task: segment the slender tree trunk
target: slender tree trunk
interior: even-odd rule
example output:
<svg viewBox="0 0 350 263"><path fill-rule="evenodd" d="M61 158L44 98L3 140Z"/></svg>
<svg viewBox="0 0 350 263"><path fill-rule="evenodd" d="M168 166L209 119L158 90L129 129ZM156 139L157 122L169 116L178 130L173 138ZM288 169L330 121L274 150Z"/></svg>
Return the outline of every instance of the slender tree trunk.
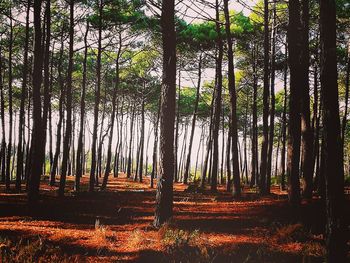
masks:
<svg viewBox="0 0 350 263"><path fill-rule="evenodd" d="M268 0L264 0L264 76L263 99L263 133L261 153L260 173L259 178L260 180L259 185L261 194L267 194L266 183L267 172L268 158L268 143L269 137L268 139L269 131L268 123L269 107L269 13Z"/></svg>
<svg viewBox="0 0 350 263"><path fill-rule="evenodd" d="M188 152L186 160L183 183L186 184L188 183L188 179L190 170L191 156L193 140L195 130L198 108L200 92L201 78L202 58L202 52L199 57L198 70L198 78L195 103L193 115L192 119L192 123L191 132L189 140Z"/></svg>
<svg viewBox="0 0 350 263"><path fill-rule="evenodd" d="M102 18L103 0L99 0L99 8L98 31L98 45L97 64L96 68L97 82L95 92L94 118L93 130L92 147L91 149L92 153L91 168L90 173L89 190L90 192L94 191L95 180L96 162L96 151L98 120L99 105L100 101L101 79L101 56L102 48L101 44L102 38Z"/></svg>
<svg viewBox="0 0 350 263"><path fill-rule="evenodd" d="M59 190L58 192L59 196L64 196L64 190L66 182L67 168L68 164L69 152L71 142L72 130L72 81L73 61L73 57L74 23L74 0L70 0L69 7L70 5L70 16L69 39L69 56L67 77L66 94L66 126L65 134L63 144L63 149L62 164L60 178Z"/></svg>
<svg viewBox="0 0 350 263"><path fill-rule="evenodd" d="M63 80L62 72L63 56L64 43L63 40L64 40L63 33L63 28L62 26L61 37L61 42L60 55L58 65L58 80L60 87L59 111L59 119L57 125L56 147L52 165L50 173L50 186L54 186L55 182L56 171L58 167L58 159L60 154L61 140L61 133L64 116L64 112L63 107L65 95L65 86Z"/></svg>
<svg viewBox="0 0 350 263"><path fill-rule="evenodd" d="M28 67L28 59L29 37L29 17L31 2L31 0L27 0L26 19L26 27L24 53L23 66L22 77L21 98L20 107L18 131L18 139L17 152L18 150L17 157L16 183L16 190L21 192L21 179L23 176L23 158L24 160L23 152L24 148L23 147L23 138L25 118L25 101L27 94ZM1 75L1 69L0 72Z"/></svg>
<svg viewBox="0 0 350 263"><path fill-rule="evenodd" d="M270 71L271 75L270 92L270 105L271 103L270 112L270 122L269 133L268 156L267 167L266 178L266 193L269 194L270 192L271 185L272 163L272 159L274 140L274 130L275 126L274 122L275 112L275 63L276 43L275 45L276 39L276 4L274 1L273 6L273 20L272 27L271 60L271 67Z"/></svg>
<svg viewBox="0 0 350 263"><path fill-rule="evenodd" d="M13 120L13 107L12 94L13 96L12 85L13 78L12 73L12 64L13 42L13 33L12 14L12 10L11 12L12 7L10 7L10 40L9 47L8 68L8 101L9 123L9 132L7 149L6 160L6 165L5 184L6 190L7 192L10 188L10 183L11 177L10 179L11 166L12 146L12 142Z"/></svg>
<svg viewBox="0 0 350 263"><path fill-rule="evenodd" d="M181 72L179 67L178 76L178 96L176 110L176 115L175 134L174 153L174 181L177 182L178 180L178 143L179 131L180 113L180 108L181 90Z"/></svg>
<svg viewBox="0 0 350 263"><path fill-rule="evenodd" d="M287 54L288 50L286 42L285 49L285 55L284 76L284 99L283 103L282 124L282 139L281 160L281 182L280 189L284 191L286 187L285 186L285 174L286 174L285 170L285 166L286 156L285 158L286 152L286 142L287 132L286 134L287 128L287 100L288 96L287 91L287 84L288 64L288 60Z"/></svg>
<svg viewBox="0 0 350 263"><path fill-rule="evenodd" d="M160 127L160 167L159 178L157 186L156 204L154 226L159 227L172 217L173 203L173 184L174 162L174 134L176 87L176 40L174 20L174 0L163 0L162 7L161 22L163 46L163 71L161 104Z"/></svg>
<svg viewBox="0 0 350 263"><path fill-rule="evenodd" d="M157 117L154 126L154 142L152 158L152 167L151 178L150 187L153 188L153 181L157 172L157 157L158 139L158 130L160 115L161 103L161 99L160 97L158 104L158 108Z"/></svg>
<svg viewBox="0 0 350 263"><path fill-rule="evenodd" d="M230 28L230 22L228 6L228 0L224 0L225 25L227 40L228 67L228 84L230 95L230 106L231 124L231 128L232 136L231 141L232 145L231 145L233 168L233 184L232 191L233 197L240 197L241 195L240 179L239 172L239 163L238 141L238 131L237 122L236 103L237 97L235 83L234 67L233 56L233 46Z"/></svg>
<svg viewBox="0 0 350 263"><path fill-rule="evenodd" d="M201 184L201 188L204 189L205 185L206 178L208 170L208 163L211 151L212 143L212 134L213 118L213 114L214 96L211 101L210 114L209 133L207 141L206 154L203 163L202 167ZM204 152L204 147L203 150Z"/></svg>
<svg viewBox="0 0 350 263"><path fill-rule="evenodd" d="M128 158L127 169L127 178L129 178L131 177L132 169L132 154L133 130L134 130L133 125L134 127L135 110L136 105L134 105L132 111L130 123L130 131L129 148Z"/></svg>
<svg viewBox="0 0 350 263"><path fill-rule="evenodd" d="M47 0L45 10L45 31L46 35L44 39L43 37L44 45L43 43L44 53L43 67L44 71L44 78L43 83L44 89L43 112L42 116L43 122L43 142L44 146L43 154L42 159L43 157L44 170L43 174L45 175L46 171L45 166L46 164L45 159L45 151L47 136L47 123L49 110L50 100L51 100L50 95L50 48L51 26L51 9L50 0Z"/></svg>
<svg viewBox="0 0 350 263"><path fill-rule="evenodd" d="M33 84L33 128L31 148L31 168L29 180L28 191L28 201L31 205L37 202L39 196L39 192L40 178L42 170L42 158L41 158L43 150L43 139L42 141L43 130L41 112L41 104L40 91L42 79L42 64L43 58L42 54L41 37L41 15L40 17L42 0L34 0L34 32L35 36L34 43L34 55Z"/></svg>
<svg viewBox="0 0 350 263"><path fill-rule="evenodd" d="M5 123L5 107L4 94L4 90L2 76L2 50L0 45L0 92L1 106L0 110L1 114L1 121L2 133L1 152L1 182L5 182L6 164L6 142Z"/></svg>
<svg viewBox="0 0 350 263"><path fill-rule="evenodd" d="M140 147L139 166L139 182L142 182L143 162L144 152L144 146L145 122L145 112L144 114L145 108L145 100L146 99L142 98L141 107L141 128L140 143Z"/></svg>
<svg viewBox="0 0 350 263"><path fill-rule="evenodd" d="M213 152L211 180L211 191L216 193L217 189L218 163L219 157L219 151L218 153L219 146L218 135L219 137L220 122L222 103L222 70L223 48L223 44L221 34L221 27L219 21L219 10L220 6L218 0L216 2L216 28L217 36L216 45L218 49L218 54L216 60L216 82L214 94L214 102L213 125Z"/></svg>
<svg viewBox="0 0 350 263"><path fill-rule="evenodd" d="M327 214L326 233L326 247L327 251L326 258L327 262L346 262L346 234L344 218L345 209L344 188L343 154L342 145L338 98L337 71L336 40L336 4L334 0L320 0L320 23L321 55L321 98L323 102L323 124L324 152L325 156L324 171L326 186L326 210Z"/></svg>
<svg viewBox="0 0 350 263"><path fill-rule="evenodd" d="M342 122L342 144L344 149L345 134L347 122L348 108L349 93L350 85L350 41L349 39L348 46L348 51L347 58L348 56L347 63L346 73L345 82L345 108L343 117Z"/></svg>
<svg viewBox="0 0 350 263"><path fill-rule="evenodd" d="M310 119L310 105L309 82L309 61L310 57L309 52L309 0L301 0L301 7L302 39L301 60L302 72L302 83L301 110L301 123L302 145L302 173L305 181L305 185L303 191L304 197L308 198L312 198L313 182L313 173L314 169L313 162L313 133L311 124Z"/></svg>
<svg viewBox="0 0 350 263"><path fill-rule="evenodd" d="M82 172L83 170L83 153L84 155L83 148L83 136L85 124L85 102L86 88L87 66L87 53L88 49L87 44L87 39L89 28L89 22L87 22L86 29L84 37L84 50L83 71L82 88L81 92L80 109L80 126L78 138L78 141L76 157L76 168L75 187L75 191L79 191L80 189L80 180L83 174Z"/></svg>
<svg viewBox="0 0 350 263"><path fill-rule="evenodd" d="M226 190L227 192L231 192L231 154L231 146L232 130L231 119L229 119L229 126L226 148L226 169L227 173L226 186Z"/></svg>
<svg viewBox="0 0 350 263"><path fill-rule="evenodd" d="M258 180L257 181L258 173L258 144L257 111L257 102L258 90L257 92L258 84L256 65L257 61L256 55L257 51L256 43L254 41L252 53L253 61L252 65L253 71L253 91L252 118L252 152L251 175L250 187L252 187L257 184Z"/></svg>
<svg viewBox="0 0 350 263"><path fill-rule="evenodd" d="M106 188L109 174L111 170L111 163L112 153L111 151L113 139L114 125L115 121L116 105L116 101L119 83L119 60L121 49L121 34L119 34L119 47L117 55L116 64L116 74L115 87L113 91L112 100L112 108L111 119L110 130L108 146L107 151L107 156L105 172L101 188L104 189Z"/></svg>

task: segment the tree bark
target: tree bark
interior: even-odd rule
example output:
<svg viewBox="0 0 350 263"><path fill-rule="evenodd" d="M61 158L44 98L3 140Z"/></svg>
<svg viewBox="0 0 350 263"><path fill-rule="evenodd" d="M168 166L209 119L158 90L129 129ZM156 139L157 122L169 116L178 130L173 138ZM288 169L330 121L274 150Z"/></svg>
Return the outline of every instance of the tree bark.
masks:
<svg viewBox="0 0 350 263"><path fill-rule="evenodd" d="M97 80L95 92L94 118L93 130L92 145L91 152L92 150L92 156L90 174L89 187L89 191L92 192L94 191L95 180L96 162L96 152L97 136L99 105L100 101L101 79L101 56L102 48L101 44L102 38L102 18L103 0L99 0L99 8L98 31L98 48L97 59L96 72Z"/></svg>
<svg viewBox="0 0 350 263"><path fill-rule="evenodd" d="M310 119L310 105L309 82L309 61L310 57L309 52L309 0L301 0L301 10L302 36L301 57L302 77L301 82L302 80L301 113L301 123L302 145L302 172L304 179L305 183L303 191L303 196L306 198L312 198L313 182L313 173L314 169L313 162L313 133L311 124Z"/></svg>
<svg viewBox="0 0 350 263"><path fill-rule="evenodd" d="M301 80L302 74L302 68L300 64L301 49L300 51L301 39L299 28L301 27L300 20L300 4L299 0L291 0L289 3L289 17L288 38L288 42L290 77L290 89L289 112L288 141L288 154L287 175L289 183L288 195L289 201L292 205L297 206L300 204L300 191L299 172L300 150L300 137L301 133L300 116L301 104L300 106L301 99L300 88L303 84Z"/></svg>
<svg viewBox="0 0 350 263"><path fill-rule="evenodd" d="M228 84L230 96L230 106L231 128L232 136L231 141L232 145L231 145L233 168L233 184L232 191L233 197L240 197L241 195L240 179L239 172L239 154L237 146L238 142L238 131L237 122L236 103L237 97L235 83L234 67L233 56L233 46L230 28L230 20L228 6L228 0L224 0L225 25L227 40L228 67Z"/></svg>
<svg viewBox="0 0 350 263"><path fill-rule="evenodd" d="M33 85L33 128L31 148L31 170L29 179L28 192L28 203L31 205L35 204L38 201L39 193L40 178L42 170L42 165L43 139L42 141L43 130L41 112L41 100L40 91L42 79L42 63L43 59L41 41L41 0L34 0L34 32L35 36L34 43L34 58L33 79L32 77Z"/></svg>
<svg viewBox="0 0 350 263"><path fill-rule="evenodd" d="M252 64L253 74L253 94L252 115L252 149L251 147L252 152L251 155L252 157L251 162L252 160L251 167L251 176L250 187L252 187L258 183L258 138L257 117L257 103L258 89L257 68L256 70L257 64L257 49L256 44L257 43L253 42L252 56L253 60Z"/></svg>
<svg viewBox="0 0 350 263"><path fill-rule="evenodd" d="M83 154L84 154L82 150L83 148L83 136L85 124L85 102L86 88L87 66L87 53L88 49L87 42L87 38L89 30L89 22L87 22L86 27L86 29L84 37L84 50L83 69L82 90L81 89L80 111L80 126L79 130L78 141L76 157L76 168L75 187L75 191L79 191L80 189L80 180L83 174L82 172L83 170Z"/></svg>
<svg viewBox="0 0 350 263"><path fill-rule="evenodd" d="M67 77L66 90L66 127L64 139L63 144L63 150L62 163L59 188L58 192L59 196L64 196L64 190L66 182L67 168L68 164L69 152L71 142L72 132L72 80L73 62L73 58L74 24L74 0L70 0L69 7L70 5L70 16L69 39L69 56Z"/></svg>
<svg viewBox="0 0 350 263"><path fill-rule="evenodd" d="M10 183L11 177L10 179L11 166L12 146L12 142L13 120L13 101L12 97L13 95L12 86L13 82L12 67L13 43L13 31L12 14L12 10L11 12L12 7L10 7L10 42L9 47L8 68L8 101L9 123L9 132L7 148L6 161L6 165L5 184L6 190L7 192L10 188Z"/></svg>
<svg viewBox="0 0 350 263"><path fill-rule="evenodd" d="M159 227L172 217L173 203L174 148L174 133L176 85L176 40L174 18L174 0L164 0L162 4L161 24L163 45L163 72L161 101L160 130L160 166L159 177L157 185L156 206L155 213L154 226Z"/></svg>
<svg viewBox="0 0 350 263"><path fill-rule="evenodd" d="M261 194L266 194L266 177L267 173L268 151L268 143L269 137L268 139L269 131L268 123L269 107L269 13L268 0L264 0L264 70L263 105L263 133L261 153L260 173L259 177L260 180L259 185Z"/></svg>
<svg viewBox="0 0 350 263"><path fill-rule="evenodd" d="M268 156L267 166L266 179L266 193L269 194L270 192L271 185L272 163L272 157L274 141L274 133L275 125L274 121L275 115L275 73L276 39L276 12L276 4L274 1L273 6L273 15L272 32L271 55L271 63L270 76L271 80L270 85L270 122L269 133Z"/></svg>
<svg viewBox="0 0 350 263"><path fill-rule="evenodd" d="M337 71L336 40L336 4L334 0L320 0L320 28L321 50L321 98L323 102L323 126L324 130L323 134L324 144L323 143L325 159L324 166L324 171L326 186L326 212L327 216L326 231L326 258L327 262L346 262L346 229L344 219L345 206L344 191L343 151L342 146L338 98Z"/></svg>
<svg viewBox="0 0 350 263"><path fill-rule="evenodd" d="M63 33L64 28L62 26L61 33L61 42L60 55L58 65L58 80L60 88L59 109L59 119L57 125L56 146L53 162L50 173L50 186L54 186L56 179L55 181L56 172L58 165L58 159L60 154L61 140L61 133L64 116L64 112L63 107L65 95L65 86L63 81L62 70L63 62L64 38Z"/></svg>
<svg viewBox="0 0 350 263"><path fill-rule="evenodd" d="M287 91L287 84L288 64L288 58L287 54L288 50L287 44L286 42L285 49L285 55L284 76L284 100L283 104L282 123L282 139L281 160L281 183L280 187L282 191L284 191L286 187L285 186L285 174L286 174L285 170L285 166L286 156L285 158L286 152L286 142L287 132L286 134L287 128L287 100L288 96Z"/></svg>
<svg viewBox="0 0 350 263"><path fill-rule="evenodd" d="M24 52L23 65L22 77L21 96L20 108L19 119L18 134L17 155L17 159L16 182L16 190L21 192L21 180L23 176L23 138L25 118L25 101L27 94L28 69L28 59L29 37L29 17L31 2L31 0L27 0L26 19L26 27ZM0 72L1 75L1 69Z"/></svg>

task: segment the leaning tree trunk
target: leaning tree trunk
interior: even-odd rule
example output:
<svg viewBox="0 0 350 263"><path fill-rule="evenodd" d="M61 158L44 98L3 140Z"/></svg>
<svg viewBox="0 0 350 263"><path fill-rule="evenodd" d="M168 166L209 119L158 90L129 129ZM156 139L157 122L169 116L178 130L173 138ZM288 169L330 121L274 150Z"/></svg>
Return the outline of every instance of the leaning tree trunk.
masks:
<svg viewBox="0 0 350 263"><path fill-rule="evenodd" d="M28 192L28 200L29 204L33 204L37 202L39 196L39 192L40 178L42 170L42 165L43 139L42 141L43 130L41 114L41 100L40 91L42 79L42 64L43 58L41 42L41 0L34 0L34 32L35 36L34 43L34 64L32 81L33 83L33 127L31 149L31 171L29 179Z"/></svg>
<svg viewBox="0 0 350 263"><path fill-rule="evenodd" d="M342 146L340 120L339 113L337 75L336 35L336 4L334 0L320 0L320 29L321 51L321 98L323 102L323 123L324 155L325 159L324 166L324 171L326 186L326 210L327 214L326 233L326 248L327 252L326 257L327 262L346 262L346 232L344 218L345 208L344 189L343 153Z"/></svg>
<svg viewBox="0 0 350 263"><path fill-rule="evenodd" d="M64 139L63 144L63 149L62 164L60 178L59 190L58 192L59 196L64 196L64 190L66 182L67 169L69 153L70 146L71 142L72 130L72 82L73 60L73 49L74 27L74 0L70 0L70 16L69 39L69 57L67 77L66 92L66 110L67 114L66 119L66 127Z"/></svg>
<svg viewBox="0 0 350 263"><path fill-rule="evenodd" d="M193 115L192 122L191 132L189 141L188 152L186 160L184 174L184 178L183 183L186 184L188 183L188 179L190 170L191 156L193 140L195 129L198 108L200 91L201 77L202 58L202 54L200 54L198 66L198 78L195 103Z"/></svg>
<svg viewBox="0 0 350 263"><path fill-rule="evenodd" d="M230 100L231 130L232 136L231 141L232 145L231 146L233 166L233 184L232 193L234 197L240 197L241 193L240 181L239 170L239 165L238 138L237 116L236 107L237 94L236 93L235 80L234 69L232 40L230 28L230 20L228 6L228 0L224 0L225 25L227 39L228 67L228 84L230 95Z"/></svg>
<svg viewBox="0 0 350 263"><path fill-rule="evenodd" d="M176 85L176 40L174 18L174 13L175 5L174 0L164 0L162 6L161 25L162 29L163 51L163 71L161 103L160 128L160 166L159 177L157 185L156 206L154 224L157 228L167 221L172 217L173 203L173 184L174 162L174 133Z"/></svg>

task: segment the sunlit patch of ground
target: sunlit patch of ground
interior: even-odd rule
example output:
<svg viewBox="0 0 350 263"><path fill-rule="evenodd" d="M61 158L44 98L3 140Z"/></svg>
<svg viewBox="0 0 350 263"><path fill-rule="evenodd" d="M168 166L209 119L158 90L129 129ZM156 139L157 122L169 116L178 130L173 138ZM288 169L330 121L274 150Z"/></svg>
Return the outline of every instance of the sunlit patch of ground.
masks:
<svg viewBox="0 0 350 263"><path fill-rule="evenodd" d="M57 186L48 186L48 177L41 184L41 199L36 210L32 211L27 207L25 194L8 193L0 195L0 253L4 260L21 262L25 258L35 261L40 258L44 261L71 262L111 262L128 261L151 262L300 262L322 262L324 253L322 211L321 206L317 200L304 203L300 211L295 211L287 204L286 193L273 186L271 196L260 198L255 191L245 188L243 196L240 200L233 200L230 193L225 193L225 186L220 186L218 193L212 194L206 189L204 193L184 191L188 187L177 182L174 186L174 219L159 230L152 228L154 209L155 189L151 189L148 176L140 183L121 174L119 178L111 177L106 191L86 192L89 176L82 177L82 193L73 193L73 185L74 177L68 177L66 196L62 199L57 198Z"/></svg>

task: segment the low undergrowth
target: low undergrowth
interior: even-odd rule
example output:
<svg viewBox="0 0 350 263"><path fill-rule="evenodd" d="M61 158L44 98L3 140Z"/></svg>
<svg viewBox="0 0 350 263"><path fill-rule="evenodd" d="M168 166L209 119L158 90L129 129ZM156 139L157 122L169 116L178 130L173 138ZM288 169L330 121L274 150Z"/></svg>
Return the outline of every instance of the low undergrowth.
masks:
<svg viewBox="0 0 350 263"><path fill-rule="evenodd" d="M39 236L35 238L27 239L22 238L18 240L12 240L5 237L0 237L0 244L1 262L15 263L46 262L64 262L71 263L80 262L79 257L75 256L70 256L64 253L64 252L60 247L49 242Z"/></svg>

